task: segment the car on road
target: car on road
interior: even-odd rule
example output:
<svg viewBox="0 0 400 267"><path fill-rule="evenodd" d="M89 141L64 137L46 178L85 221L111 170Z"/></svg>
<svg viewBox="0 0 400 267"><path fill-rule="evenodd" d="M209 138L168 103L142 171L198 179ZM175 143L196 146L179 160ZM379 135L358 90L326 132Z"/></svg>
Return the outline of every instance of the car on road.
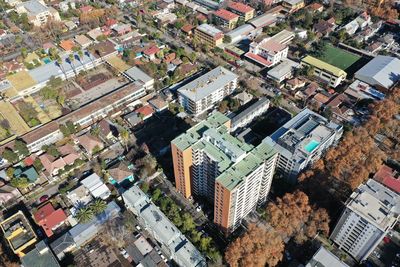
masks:
<svg viewBox="0 0 400 267"><path fill-rule="evenodd" d="M135 227L139 232L141 229L142 228L138 225L136 225Z"/></svg>
<svg viewBox="0 0 400 267"><path fill-rule="evenodd" d="M48 200L49 198L49 196L47 195L43 195L39 198L39 202L42 203Z"/></svg>
<svg viewBox="0 0 400 267"><path fill-rule="evenodd" d="M124 248L119 248L120 254L126 259L128 259L129 258L129 254L127 252Z"/></svg>

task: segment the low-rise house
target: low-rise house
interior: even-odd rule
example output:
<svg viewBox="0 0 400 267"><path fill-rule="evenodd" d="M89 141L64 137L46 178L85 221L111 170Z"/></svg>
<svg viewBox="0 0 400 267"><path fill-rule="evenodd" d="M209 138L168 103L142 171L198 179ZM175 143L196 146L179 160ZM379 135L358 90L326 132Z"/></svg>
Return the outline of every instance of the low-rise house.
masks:
<svg viewBox="0 0 400 267"><path fill-rule="evenodd" d="M90 134L85 134L76 138L76 142L82 147L87 154L92 155L100 151L104 148L104 143L98 138Z"/></svg>
<svg viewBox="0 0 400 267"><path fill-rule="evenodd" d="M385 98L385 94L377 90L372 86L366 83L359 80L356 80L343 92L347 95L353 99L354 99L354 102L365 99L379 100L383 100Z"/></svg>
<svg viewBox="0 0 400 267"><path fill-rule="evenodd" d="M91 45L94 42L84 35L76 35L74 39L75 41L80 47L84 49Z"/></svg>
<svg viewBox="0 0 400 267"><path fill-rule="evenodd" d="M79 186L67 193L67 195L66 195L72 207L78 208L84 206L85 206L93 200L92 195L91 197L90 191L83 185L81 185Z"/></svg>
<svg viewBox="0 0 400 267"><path fill-rule="evenodd" d="M44 240L43 240L36 244L35 243L35 247L27 253L21 258L21 262L22 266L27 267L37 267L41 266L50 267L60 267L60 266L57 260L52 252L47 245Z"/></svg>
<svg viewBox="0 0 400 267"><path fill-rule="evenodd" d="M70 31L77 28L78 26L77 24L72 21L68 20L66 21L64 21L64 25L67 27L68 31Z"/></svg>
<svg viewBox="0 0 400 267"><path fill-rule="evenodd" d="M58 12L53 8L47 6L43 0L28 0L30 1L23 2L15 7L16 12L19 14L27 14L28 21L35 26L40 27L47 23L48 20L51 19L55 21L60 21L61 19Z"/></svg>
<svg viewBox="0 0 400 267"><path fill-rule="evenodd" d="M321 90L312 97L312 99L310 99L310 103L312 104L313 108L314 109L318 111L319 110L324 107L326 103L328 103L332 96L331 94L324 90Z"/></svg>
<svg viewBox="0 0 400 267"><path fill-rule="evenodd" d="M155 45L151 45L151 46L144 50L143 52L144 56L150 60L152 60L156 59L156 54L161 50Z"/></svg>
<svg viewBox="0 0 400 267"><path fill-rule="evenodd" d="M107 207L104 212L100 214L95 216L90 222L84 224L80 223L75 226L68 232L71 236L75 243L76 247L80 247L99 234L99 232L102 228L105 223L113 218L117 217L121 210L119 206L114 202L116 201L112 201L107 204Z"/></svg>
<svg viewBox="0 0 400 267"><path fill-rule="evenodd" d="M103 33L100 28L97 28L93 29L87 32L86 35L88 35L92 40L96 41L97 39L98 38L103 35Z"/></svg>
<svg viewBox="0 0 400 267"><path fill-rule="evenodd" d="M220 9L216 11L215 10L212 14L212 17L213 23L224 28L231 29L235 28L237 24L239 17L240 16L236 14L229 11L225 9Z"/></svg>
<svg viewBox="0 0 400 267"><path fill-rule="evenodd" d="M128 166L125 162L119 162L119 163L114 166L113 166L107 170L109 177L109 182L114 185L118 184L122 185L126 182L133 182L134 178L132 170L132 167Z"/></svg>
<svg viewBox="0 0 400 267"><path fill-rule="evenodd" d="M105 139L109 140L117 137L118 135L118 129L111 123L108 120L104 119L97 124L97 127L99 127L99 136Z"/></svg>
<svg viewBox="0 0 400 267"><path fill-rule="evenodd" d="M32 166L28 167L19 167L15 168L14 172L14 176L18 178L19 178L23 177L28 179L29 183L34 184L36 183L39 177L39 175L35 168Z"/></svg>
<svg viewBox="0 0 400 267"><path fill-rule="evenodd" d="M71 39L66 39L68 40L62 40L59 45L61 48L67 52L71 52L75 46L75 42Z"/></svg>
<svg viewBox="0 0 400 267"><path fill-rule="evenodd" d="M55 255L59 260L63 259L66 253L69 253L76 249L76 245L70 233L68 231L67 233L63 235L51 243L50 246Z"/></svg>
<svg viewBox="0 0 400 267"><path fill-rule="evenodd" d="M156 96L151 99L147 101L156 112L161 112L167 109L168 107L168 103L160 96Z"/></svg>
<svg viewBox="0 0 400 267"><path fill-rule="evenodd" d="M286 83L286 88L287 88L293 91L294 90L301 88L305 86L305 80L296 77L296 78L289 79Z"/></svg>
<svg viewBox="0 0 400 267"><path fill-rule="evenodd" d="M307 6L307 7L310 11L314 13L318 12L320 12L318 13L323 12L324 8L324 6L322 4L315 2Z"/></svg>
<svg viewBox="0 0 400 267"><path fill-rule="evenodd" d="M66 166L74 164L75 161L81 157L81 155L77 152L76 151L72 145L68 144L58 148L59 153L60 151L60 155L59 157L55 157L47 153L45 153L39 156L39 158L42 164L49 175L53 175L54 176L58 174L60 170L64 169Z"/></svg>
<svg viewBox="0 0 400 267"><path fill-rule="evenodd" d="M169 24L172 24L177 20L177 16L173 13L161 13L156 16L157 22L160 27L163 27Z"/></svg>
<svg viewBox="0 0 400 267"><path fill-rule="evenodd" d="M277 84L280 85L284 80L289 79L293 76L293 70L299 66L299 64L291 60L287 59L285 59L278 65L273 68L267 72L267 77L273 81Z"/></svg>
<svg viewBox="0 0 400 267"><path fill-rule="evenodd" d="M128 24L119 24L111 29L115 32L116 32L116 34L120 35L120 36L128 33L132 30L130 25Z"/></svg>
<svg viewBox="0 0 400 267"><path fill-rule="evenodd" d="M65 213L61 208L55 209L51 203L49 203L39 208L33 215L35 221L38 225L42 227L47 237L49 237L53 236L54 232L55 231L65 223L67 219L67 217Z"/></svg>
<svg viewBox="0 0 400 267"><path fill-rule="evenodd" d="M240 104L240 105L244 105L246 104L253 99L253 96L245 91L243 91L234 96L234 98L238 100Z"/></svg>
<svg viewBox="0 0 400 267"><path fill-rule="evenodd" d="M136 113L140 115L138 116L143 120L145 120L151 117L154 113L155 112L153 108L149 105L145 105L135 110Z"/></svg>
<svg viewBox="0 0 400 267"><path fill-rule="evenodd" d="M191 38L189 37L192 37L193 33L193 30L195 27L189 24L184 25L181 29L180 29L182 33L184 33L187 37Z"/></svg>
<svg viewBox="0 0 400 267"><path fill-rule="evenodd" d="M137 125L143 121L142 119L137 112L132 112L128 113L128 114L124 116L124 119L129 123L131 127L133 127Z"/></svg>
<svg viewBox="0 0 400 267"><path fill-rule="evenodd" d="M108 198L110 196L111 192L107 186L102 180L96 173L94 173L84 179L80 182L90 193L93 197L94 198L100 198L104 200Z"/></svg>
<svg viewBox="0 0 400 267"><path fill-rule="evenodd" d="M400 194L400 173L396 170L386 165L382 165L380 169L376 172L373 178L375 180L384 185L390 189L398 194Z"/></svg>
<svg viewBox="0 0 400 267"><path fill-rule="evenodd" d="M331 18L331 19L324 21L326 20L321 20L315 24L314 23L313 30L319 37L325 37L327 36L336 29L337 26L336 26L334 18Z"/></svg>
<svg viewBox="0 0 400 267"><path fill-rule="evenodd" d="M350 124L353 120L354 112L352 108L352 104L349 98L344 94L338 94L335 96L326 104L325 109L329 109L332 113L332 117L331 118L334 122L341 123L349 122Z"/></svg>
<svg viewBox="0 0 400 267"><path fill-rule="evenodd" d="M14 203L22 196L19 190L18 189L8 185L3 185L1 186L0 187L0 205L4 207L6 207L10 204Z"/></svg>

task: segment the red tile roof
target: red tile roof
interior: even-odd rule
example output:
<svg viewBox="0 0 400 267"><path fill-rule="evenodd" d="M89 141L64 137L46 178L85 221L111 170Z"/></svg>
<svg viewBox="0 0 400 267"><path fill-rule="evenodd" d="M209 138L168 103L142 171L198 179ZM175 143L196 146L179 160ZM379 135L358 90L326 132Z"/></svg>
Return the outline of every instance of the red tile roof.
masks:
<svg viewBox="0 0 400 267"><path fill-rule="evenodd" d="M144 54L149 55L153 55L159 52L161 50L156 46L152 46L148 48L143 51Z"/></svg>
<svg viewBox="0 0 400 267"><path fill-rule="evenodd" d="M247 57L265 66L271 66L272 64L273 63L264 58L256 54L249 52L248 52L244 55Z"/></svg>
<svg viewBox="0 0 400 267"><path fill-rule="evenodd" d="M141 114L145 117L147 117L153 114L154 112L153 107L152 109L150 105L147 105L143 106L135 110L135 112Z"/></svg>
<svg viewBox="0 0 400 267"><path fill-rule="evenodd" d="M394 170L388 166L387 165L383 165L378 172L374 175L374 179L383 184L392 190L398 193L400 193L400 178L399 173Z"/></svg>
<svg viewBox="0 0 400 267"><path fill-rule="evenodd" d="M187 24L185 25L180 29L184 32L187 33L188 33L193 30L194 26L190 25L191 24Z"/></svg>
<svg viewBox="0 0 400 267"><path fill-rule="evenodd" d="M247 13L255 10L251 7L242 3L238 2L230 2L228 5L229 8L237 11L243 13Z"/></svg>
<svg viewBox="0 0 400 267"><path fill-rule="evenodd" d="M41 226L44 230L47 236L49 237L53 235L53 229L64 222L67 218L67 217L65 213L62 209L59 209L55 210L51 203L49 203L38 209L39 210L35 213L34 214L34 218L37 224Z"/></svg>
<svg viewBox="0 0 400 267"><path fill-rule="evenodd" d="M110 18L105 22L106 27L107 26L110 27L118 23L118 21L114 19Z"/></svg>
<svg viewBox="0 0 400 267"><path fill-rule="evenodd" d="M225 9L220 9L216 11L213 14L218 17L222 18L224 20L229 21L235 19L239 17L238 15L231 12Z"/></svg>
<svg viewBox="0 0 400 267"><path fill-rule="evenodd" d="M29 166L33 165L34 161L34 158L31 156L28 157L23 160L25 161L23 161L25 166Z"/></svg>
<svg viewBox="0 0 400 267"><path fill-rule="evenodd" d="M89 12L93 10L93 7L89 5L84 6L80 7L80 11L83 13Z"/></svg>

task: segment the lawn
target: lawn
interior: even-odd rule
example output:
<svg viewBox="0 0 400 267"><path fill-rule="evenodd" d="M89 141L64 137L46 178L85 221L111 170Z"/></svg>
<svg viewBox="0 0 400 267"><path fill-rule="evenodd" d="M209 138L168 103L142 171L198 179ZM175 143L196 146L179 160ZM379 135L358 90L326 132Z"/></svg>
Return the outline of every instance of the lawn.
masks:
<svg viewBox="0 0 400 267"><path fill-rule="evenodd" d="M334 47L331 45L327 45L324 52L322 56L318 58L323 61L341 69L345 71L352 65L362 57L346 51L339 48Z"/></svg>

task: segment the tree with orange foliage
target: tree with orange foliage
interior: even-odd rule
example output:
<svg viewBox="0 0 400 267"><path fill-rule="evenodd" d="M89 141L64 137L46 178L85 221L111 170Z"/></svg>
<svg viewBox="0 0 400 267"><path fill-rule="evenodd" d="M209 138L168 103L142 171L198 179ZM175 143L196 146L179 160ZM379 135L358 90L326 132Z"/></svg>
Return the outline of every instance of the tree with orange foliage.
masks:
<svg viewBox="0 0 400 267"><path fill-rule="evenodd" d="M295 237L295 241L298 243L302 243L308 239L314 237L319 232L327 236L329 232L329 215L325 209L318 209L311 207L308 196L304 192L297 190L293 193L287 193L281 198L277 198L275 203L269 203L267 207L267 213L269 217L268 221L274 229L284 236L289 237Z"/></svg>
<svg viewBox="0 0 400 267"><path fill-rule="evenodd" d="M251 223L247 232L243 236L238 238L230 244L225 253L225 261L232 267L253 267L276 266L281 261L283 257L284 244L280 235L274 231L267 231Z"/></svg>

